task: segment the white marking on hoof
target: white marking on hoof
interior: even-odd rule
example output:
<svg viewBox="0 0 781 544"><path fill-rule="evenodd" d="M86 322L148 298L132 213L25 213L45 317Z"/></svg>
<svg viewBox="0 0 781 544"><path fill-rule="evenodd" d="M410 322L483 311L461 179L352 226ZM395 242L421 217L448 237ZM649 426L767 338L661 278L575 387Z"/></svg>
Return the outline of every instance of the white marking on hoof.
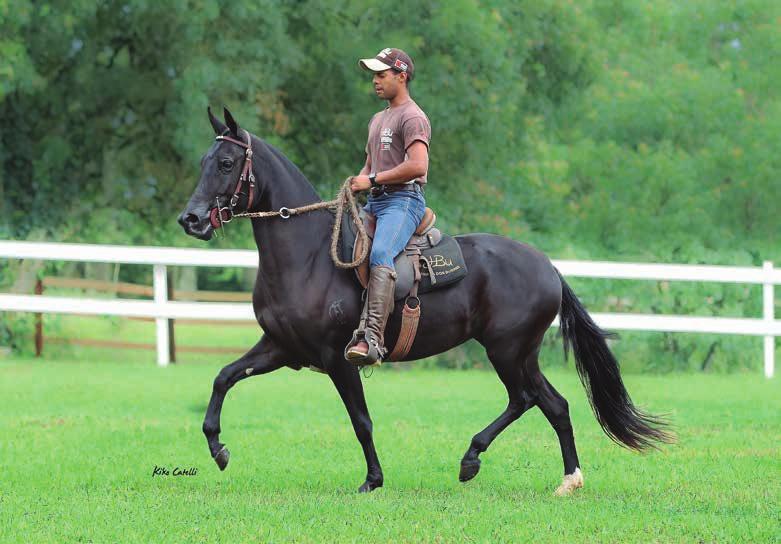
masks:
<svg viewBox="0 0 781 544"><path fill-rule="evenodd" d="M556 490L554 495L558 496L567 496L573 493L575 489L582 488L584 484L584 478L579 468L576 468L572 474L564 475L562 483Z"/></svg>

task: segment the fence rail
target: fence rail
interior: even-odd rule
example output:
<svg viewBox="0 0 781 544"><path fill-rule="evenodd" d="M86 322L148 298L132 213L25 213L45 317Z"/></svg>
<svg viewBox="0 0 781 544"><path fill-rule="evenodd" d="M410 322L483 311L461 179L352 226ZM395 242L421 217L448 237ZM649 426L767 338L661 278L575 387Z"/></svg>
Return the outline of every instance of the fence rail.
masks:
<svg viewBox="0 0 781 544"><path fill-rule="evenodd" d="M58 288L72 290L86 290L99 293L151 297L155 294L153 286L115 281L48 276L37 280L35 288L35 295L43 295L47 288ZM102 339L73 339L44 336L43 317L42 313L35 313L35 333L34 337L36 356L41 357L46 339L50 343L69 344L119 349L156 349L156 344L145 342L126 342ZM170 282L168 288L168 299L173 300L227 302L252 302L252 292L195 291L174 289ZM169 331L169 355L171 362L176 361L177 352L226 353L243 352L244 348L235 346L215 348L211 347L176 345L175 320L171 319L168 323ZM197 320L189 319L183 324L207 324L211 326L252 327L257 328L256 321L240 320ZM155 322L155 317L128 317L124 319Z"/></svg>
<svg viewBox="0 0 781 544"><path fill-rule="evenodd" d="M153 266L153 300L102 300L49 296L0 294L0 310L43 313L69 313L156 318L158 364L167 365L169 361L168 319L254 320L251 304L245 303L168 301L167 266L207 266L257 268L258 253L250 250L229 250L144 247L0 241L0 258L136 264ZM596 313L591 316L604 328L624 330L671 332L692 332L762 336L764 340L764 373L768 378L774 375L775 336L781 336L781 320L774 319L774 286L781 283L781 269L776 269L769 260L761 267L747 267L626 263L589 261L554 260L554 265L566 276L615 279L709 282L755 284L763 285L763 314L761 318L733 318L635 314L627 313Z"/></svg>
<svg viewBox="0 0 781 544"><path fill-rule="evenodd" d="M152 297L154 293L153 286L142 285L124 282L117 282L106 280L93 280L89 279L56 277L43 277L41 281L43 287L90 290L109 293ZM174 289L172 298L177 300L200 301L235 302L252 302L252 292L230 292L201 290L193 291Z"/></svg>

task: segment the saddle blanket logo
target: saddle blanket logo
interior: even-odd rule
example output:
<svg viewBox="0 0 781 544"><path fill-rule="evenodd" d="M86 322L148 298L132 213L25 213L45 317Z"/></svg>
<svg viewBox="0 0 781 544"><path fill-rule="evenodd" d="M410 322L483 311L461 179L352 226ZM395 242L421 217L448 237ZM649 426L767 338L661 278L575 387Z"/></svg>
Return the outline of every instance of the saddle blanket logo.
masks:
<svg viewBox="0 0 781 544"><path fill-rule="evenodd" d="M424 249L421 256L427 263L421 263L420 269L421 273L421 279L418 293L422 294L458 281L467 275L467 269L463 254L457 241L451 236L443 235L441 242L432 248Z"/></svg>
<svg viewBox="0 0 781 544"><path fill-rule="evenodd" d="M393 130L389 128L384 128L381 132L381 140L380 138L381 145L380 150L389 150L392 143Z"/></svg>
<svg viewBox="0 0 781 544"><path fill-rule="evenodd" d="M436 277L437 276L444 276L458 271L461 267L457 264L454 266L453 260L438 254L423 257L428 261ZM429 275L428 270L421 270L421 274L427 276ZM435 270L438 269L444 269L445 270Z"/></svg>

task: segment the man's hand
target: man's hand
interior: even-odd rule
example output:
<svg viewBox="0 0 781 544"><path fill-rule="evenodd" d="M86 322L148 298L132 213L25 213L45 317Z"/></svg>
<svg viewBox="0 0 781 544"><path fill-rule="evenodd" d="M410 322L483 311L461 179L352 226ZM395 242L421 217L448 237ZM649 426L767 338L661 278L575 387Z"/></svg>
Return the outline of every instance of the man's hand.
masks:
<svg viewBox="0 0 781 544"><path fill-rule="evenodd" d="M351 178L351 189L354 193L368 189L371 187L371 183L367 175L358 175Z"/></svg>

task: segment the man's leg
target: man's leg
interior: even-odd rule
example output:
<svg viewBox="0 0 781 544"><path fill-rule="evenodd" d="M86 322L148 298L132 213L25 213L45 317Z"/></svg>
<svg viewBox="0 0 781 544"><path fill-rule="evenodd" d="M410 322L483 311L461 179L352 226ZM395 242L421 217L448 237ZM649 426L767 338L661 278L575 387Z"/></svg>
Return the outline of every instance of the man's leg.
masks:
<svg viewBox="0 0 781 544"><path fill-rule="evenodd" d="M394 295L396 275L395 270L386 266L376 266L371 268L363 317L364 326L362 339L357 342L354 347L349 347L346 352L346 359L359 365L379 365L387 352L384 346L384 331L387 320L394 307Z"/></svg>
<svg viewBox="0 0 781 544"><path fill-rule="evenodd" d="M363 339L359 340L356 345L348 348L345 353L347 359L359 365L379 365L387 352L384 343L384 331L387 320L394 307L394 293L396 276L393 260L404 248L417 227L420 214L417 203L404 196L389 199L385 206L375 206L377 221L375 236L370 257L370 277L367 289L367 298L364 309L365 325L364 331L356 331L357 335L363 332Z"/></svg>

